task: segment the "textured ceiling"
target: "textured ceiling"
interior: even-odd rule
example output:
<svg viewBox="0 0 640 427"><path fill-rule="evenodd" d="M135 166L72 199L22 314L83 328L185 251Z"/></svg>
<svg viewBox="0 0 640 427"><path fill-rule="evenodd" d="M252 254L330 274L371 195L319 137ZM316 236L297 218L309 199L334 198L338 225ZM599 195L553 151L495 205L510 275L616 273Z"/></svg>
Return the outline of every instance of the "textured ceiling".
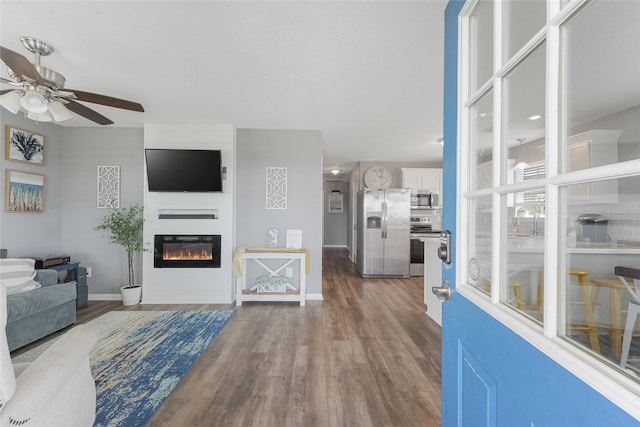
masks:
<svg viewBox="0 0 640 427"><path fill-rule="evenodd" d="M326 1L255 2L235 1L44 1L0 1L0 44L33 60L33 56L20 44L20 36L33 36L51 43L57 51L41 60L42 65L66 76L66 87L140 102L146 109L145 114L86 104L115 121L114 127L141 127L146 123L229 123L238 128L269 129L315 129L323 132L325 170L338 163L346 169L358 161L436 161L442 159L442 149L437 141L442 135L443 29L445 1L330 2ZM86 128L95 124L83 118L75 118L61 125ZM0 76L8 78L6 67L1 67Z"/></svg>

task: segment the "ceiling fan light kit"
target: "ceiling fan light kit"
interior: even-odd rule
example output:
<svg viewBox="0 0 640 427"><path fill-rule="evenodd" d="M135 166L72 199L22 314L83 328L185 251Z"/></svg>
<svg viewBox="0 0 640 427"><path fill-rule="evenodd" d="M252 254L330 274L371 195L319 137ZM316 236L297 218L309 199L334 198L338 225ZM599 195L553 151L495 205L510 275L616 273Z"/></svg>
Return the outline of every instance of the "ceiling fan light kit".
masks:
<svg viewBox="0 0 640 427"><path fill-rule="evenodd" d="M37 122L50 122L53 120L52 116L49 111L45 111L41 113L29 112L26 115L26 117Z"/></svg>
<svg viewBox="0 0 640 427"><path fill-rule="evenodd" d="M22 106L20 102L22 96L18 90L12 90L0 96L0 105L9 111L14 114L18 114L21 110Z"/></svg>
<svg viewBox="0 0 640 427"><path fill-rule="evenodd" d="M44 113L47 109L47 102L44 96L38 92L34 90L28 90L22 97L20 100L20 104L21 104L23 108L32 113Z"/></svg>
<svg viewBox="0 0 640 427"><path fill-rule="evenodd" d="M56 100L48 102L48 109L52 116L54 121L58 122L67 120L73 117L73 113L66 108L60 101Z"/></svg>
<svg viewBox="0 0 640 427"><path fill-rule="evenodd" d="M0 105L14 114L24 112L27 118L41 122L54 121L58 122L70 119L77 114L101 125L113 124L112 120L76 101L81 101L140 112L144 112L144 108L138 103L103 95L78 90L64 89L66 80L63 75L40 65L40 58L51 54L55 50L51 45L41 40L31 37L22 37L21 41L25 48L36 55L34 64L22 55L7 48L0 46L0 58L6 65L10 79L0 78L0 82L8 84L16 88L0 91Z"/></svg>

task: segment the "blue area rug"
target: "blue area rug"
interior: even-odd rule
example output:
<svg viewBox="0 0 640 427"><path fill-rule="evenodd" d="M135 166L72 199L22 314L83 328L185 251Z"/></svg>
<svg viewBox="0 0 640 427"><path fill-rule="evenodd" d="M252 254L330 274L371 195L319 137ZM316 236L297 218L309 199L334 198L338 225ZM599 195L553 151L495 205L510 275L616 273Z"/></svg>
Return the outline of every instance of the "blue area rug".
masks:
<svg viewBox="0 0 640 427"><path fill-rule="evenodd" d="M97 403L95 426L144 426L233 315L235 310L214 311L113 311L91 321L101 332L98 344L91 354L91 370L96 381ZM32 360L44 350L43 345L17 357L14 361Z"/></svg>

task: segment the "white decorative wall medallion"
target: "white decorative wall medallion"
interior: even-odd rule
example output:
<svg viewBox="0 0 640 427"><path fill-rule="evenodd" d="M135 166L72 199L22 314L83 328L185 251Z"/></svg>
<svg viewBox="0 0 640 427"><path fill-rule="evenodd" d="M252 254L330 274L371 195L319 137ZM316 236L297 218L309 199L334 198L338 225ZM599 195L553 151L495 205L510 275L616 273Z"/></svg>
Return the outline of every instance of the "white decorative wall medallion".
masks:
<svg viewBox="0 0 640 427"><path fill-rule="evenodd" d="M119 184L120 166L97 166L97 208L119 208L119 201L120 189Z"/></svg>
<svg viewBox="0 0 640 427"><path fill-rule="evenodd" d="M266 167L266 209L287 209L287 168L282 167L278 168L274 167Z"/></svg>

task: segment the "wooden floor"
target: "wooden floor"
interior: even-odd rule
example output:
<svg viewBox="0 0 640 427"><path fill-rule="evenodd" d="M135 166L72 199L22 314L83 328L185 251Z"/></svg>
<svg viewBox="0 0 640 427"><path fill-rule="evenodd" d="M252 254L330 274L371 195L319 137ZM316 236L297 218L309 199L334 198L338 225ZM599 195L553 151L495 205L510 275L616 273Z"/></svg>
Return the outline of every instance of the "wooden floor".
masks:
<svg viewBox="0 0 640 427"><path fill-rule="evenodd" d="M235 315L153 417L150 426L390 426L441 426L440 389L441 349L440 328L425 315L422 278L400 279L363 279L358 275L345 250L331 248L323 251L323 301L308 301L304 308L296 304L251 302L238 307ZM119 302L91 301L88 307L78 311L78 322L83 323L111 310L206 309L237 308L229 305L147 305L124 308Z"/></svg>

